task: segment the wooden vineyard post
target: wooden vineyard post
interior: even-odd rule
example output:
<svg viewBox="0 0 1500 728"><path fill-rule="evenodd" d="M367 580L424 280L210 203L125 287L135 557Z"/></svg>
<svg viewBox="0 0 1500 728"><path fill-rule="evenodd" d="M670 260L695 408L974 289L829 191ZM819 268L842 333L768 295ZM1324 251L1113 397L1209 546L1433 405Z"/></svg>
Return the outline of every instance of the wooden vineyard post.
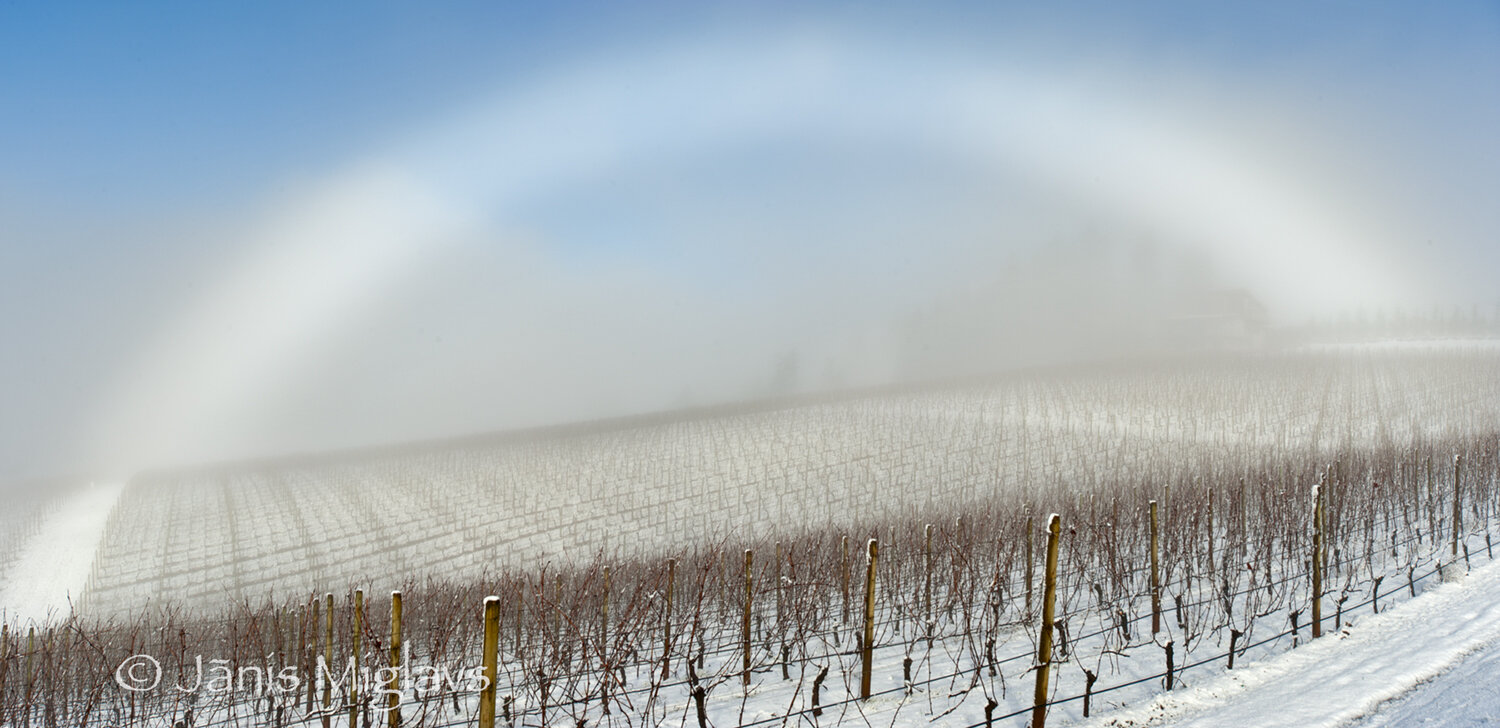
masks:
<svg viewBox="0 0 1500 728"><path fill-rule="evenodd" d="M351 644L353 659L353 672L350 680L349 728L358 728L358 721L360 704L359 683L361 672L361 643L363 603L363 591L357 588L354 592L354 608L352 621Z"/></svg>
<svg viewBox="0 0 1500 728"><path fill-rule="evenodd" d="M482 662L483 687L480 692L479 705L478 728L494 728L497 685L498 644L500 625L500 598L496 596L487 596L484 601L483 623Z"/></svg>
<svg viewBox="0 0 1500 728"><path fill-rule="evenodd" d="M876 573L878 557L878 539L870 539L868 543L863 634L861 645L861 699L868 699L871 695L875 608Z"/></svg>
<svg viewBox="0 0 1500 728"><path fill-rule="evenodd" d="M667 563L667 581L665 593L665 604L663 637L662 678L664 682L670 677L670 660L672 641L672 619L675 583L676 559L669 559Z"/></svg>
<svg viewBox="0 0 1500 728"><path fill-rule="evenodd" d="M331 722L332 700L332 649L334 626L334 595L328 592L325 596L325 621L323 665L322 724L324 728L329 728Z"/></svg>
<svg viewBox="0 0 1500 728"><path fill-rule="evenodd" d="M932 546L933 528L932 524L927 524L924 529L925 541L924 550L924 627L929 648L933 645L934 627L932 612Z"/></svg>
<svg viewBox="0 0 1500 728"><path fill-rule="evenodd" d="M1161 604L1160 595L1158 504L1157 500L1150 500L1149 505L1149 524L1150 570L1150 592L1152 615L1152 632L1153 636L1160 631Z"/></svg>
<svg viewBox="0 0 1500 728"><path fill-rule="evenodd" d="M1057 570L1060 533L1060 515L1052 514L1049 519L1047 548L1044 578L1044 590L1038 652L1038 664L1031 728L1043 728L1045 724L1050 665L1052 658L1054 619L1055 619Z"/></svg>
<svg viewBox="0 0 1500 728"><path fill-rule="evenodd" d="M393 591L391 597L390 656L391 677L387 687L387 715L389 728L397 728L401 724L400 701L402 658L402 595L400 591Z"/></svg>
<svg viewBox="0 0 1500 728"><path fill-rule="evenodd" d="M751 678L751 626L753 591L753 577L752 573L753 551L747 548L744 552L744 604L742 614L741 650L742 654L742 685L749 686Z"/></svg>
<svg viewBox="0 0 1500 728"><path fill-rule="evenodd" d="M1321 636L1321 621L1322 613L1321 606L1323 567L1322 569L1323 549L1323 504L1322 483L1313 486L1312 497L1313 545L1311 558L1312 600L1311 608L1312 616L1312 637L1315 639Z"/></svg>
<svg viewBox="0 0 1500 728"><path fill-rule="evenodd" d="M1461 525L1461 483L1460 478L1461 454L1455 454L1453 461L1453 477L1454 485L1452 519L1452 531L1451 546L1452 556L1456 561L1458 554L1458 544Z"/></svg>

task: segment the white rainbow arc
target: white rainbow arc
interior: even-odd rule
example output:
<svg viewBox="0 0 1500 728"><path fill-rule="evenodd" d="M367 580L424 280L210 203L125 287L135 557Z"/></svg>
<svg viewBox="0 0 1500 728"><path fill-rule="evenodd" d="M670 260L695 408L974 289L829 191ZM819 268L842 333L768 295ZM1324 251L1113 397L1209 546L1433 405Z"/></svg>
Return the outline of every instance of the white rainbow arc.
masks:
<svg viewBox="0 0 1500 728"><path fill-rule="evenodd" d="M1084 104L1102 92L1065 76L1018 72L936 54L901 54L806 39L774 45L695 45L580 70L445 119L366 162L339 173L250 233L254 255L216 285L148 350L100 416L93 446L102 459L126 468L163 462L233 427L237 415L278 392L324 335L360 317L369 304L441 246L470 235L524 201L567 193L568 187L603 171L662 156L685 157L767 135L858 136L877 153L881 145L919 142L1046 181L1118 214L1139 218L1176 239L1199 240L1298 303L1373 300L1400 283L1400 263L1363 255L1372 232L1346 211L1326 208L1286 160L1237 146L1189 123L1120 98Z"/></svg>

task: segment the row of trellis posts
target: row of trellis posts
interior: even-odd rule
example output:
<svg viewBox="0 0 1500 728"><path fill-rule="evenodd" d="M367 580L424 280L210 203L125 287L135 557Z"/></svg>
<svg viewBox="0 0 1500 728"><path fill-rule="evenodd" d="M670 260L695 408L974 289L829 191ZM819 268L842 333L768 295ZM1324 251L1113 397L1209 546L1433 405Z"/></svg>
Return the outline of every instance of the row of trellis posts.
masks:
<svg viewBox="0 0 1500 728"><path fill-rule="evenodd" d="M1048 519L1043 586L1031 727L1045 728L1053 648L1061 517L1054 513ZM479 696L478 728L495 728L501 599L490 595L483 601L482 674L485 682ZM1308 563L1311 581L1311 637L1321 637L1323 581L1326 558L1324 551L1325 517L1324 490L1319 483L1312 488L1310 510L1312 540ZM863 607L862 638L859 643L861 701L871 696L876 609L876 581L879 539L870 539L867 545ZM1157 500L1149 500L1150 593L1152 634L1161 630L1160 532ZM749 684L752 670L751 607L753 601L752 550L744 550L745 601L741 624L742 682ZM320 659L328 666L334 663L334 596L330 592L322 598L324 615L319 615L319 600L312 601L312 623L323 627ZM398 591L391 594L389 665L400 669L403 657L402 594ZM386 701L384 713L389 728L402 726L400 670L394 669L381 689ZM362 621L365 606L363 590L353 591L352 665L355 676L360 673ZM1453 507L1450 549L1454 558L1458 557L1461 526L1461 499L1458 491L1461 456L1455 454ZM358 680L354 680L347 698L349 728L359 728ZM321 693L323 728L330 728L333 700L332 685L324 680ZM27 636L26 682L30 686L37 637L34 627ZM675 589L676 560L669 560L665 597L669 616ZM669 617L663 627L664 656L672 654L672 625ZM930 616L932 597L930 562L924 588L924 605ZM930 561L933 526L925 527L925 558ZM1032 590L1032 572L1028 565L1026 576L1028 603ZM0 645L10 645L9 625L5 625ZM843 588L847 606L850 589L846 567ZM1031 565L1031 537L1027 535L1027 563ZM608 596L601 607L608 625ZM312 688L307 694L309 709L316 698ZM609 568L602 571L608 595ZM848 552L846 538L844 549L846 566ZM700 701L700 724L704 717ZM693 697L702 699L696 689Z"/></svg>
<svg viewBox="0 0 1500 728"><path fill-rule="evenodd" d="M1055 512L1048 520L1037 655L1032 728L1045 728L1057 593L1057 575L1061 519ZM497 596L487 596L483 605L482 667L485 684L479 698L478 728L495 728L501 599ZM876 580L879 539L870 539L867 545L862 636L859 643L860 663L860 699L869 699L872 691ZM1312 635L1316 640L1322 633L1323 572L1327 564L1324 549L1325 510L1322 484L1312 487L1311 526L1313 535L1310 558ZM1153 635L1161 630L1161 588L1159 557L1160 532L1157 500L1149 501L1150 546L1150 594ZM752 665L751 622L753 551L744 550L745 600L741 626L742 682L749 685ZM401 593L392 593L390 658L392 667L399 666L401 643ZM1457 487L1461 456L1454 456L1455 488L1450 546L1453 556L1458 557L1461 510ZM395 693L389 693L388 724L392 728L402 724ZM670 613L676 562L670 562L666 599ZM325 660L331 660L332 624L330 613L324 644ZM924 588L925 609L931 610L931 578L929 570ZM665 654L671 653L671 627L669 619L664 629ZM359 668L358 622L356 621L354 653L356 675ZM355 620L362 609L362 592L355 591ZM926 552L930 558L932 529L930 525L925 528ZM351 707L350 727L357 728L357 712ZM325 684L323 698L325 706L331 697ZM333 597L325 596L331 613ZM400 690L400 684L385 686L391 690ZM608 599L603 606L607 618Z"/></svg>
<svg viewBox="0 0 1500 728"><path fill-rule="evenodd" d="M1044 726L1052 651L1061 517L1055 513L1049 517L1033 725L1037 728ZM488 595L483 601L483 633L481 651L482 688L479 695L478 728L495 728L496 714L501 597ZM860 699L868 699L872 692L876 602L876 578L879 549L878 539L869 539L867 546L862 633L859 643L860 665ZM746 599L741 626L742 682L749 685L752 670L751 615L753 551L744 551ZM402 625L402 593L398 591L391 594L389 667L400 668L403 648ZM323 621L322 660L327 665L333 664L334 622L334 596L330 593L324 596L326 620L321 620L316 599L313 603L313 623ZM403 723L399 708L400 670L392 669L388 682L380 687L386 695L385 715L389 728L397 728ZM363 590L353 591L352 665L355 676L360 674L362 615L365 607ZM350 681L348 727L358 728L360 702L357 681ZM321 697L323 726L330 726L333 701L331 682L324 681ZM674 591L675 560L668 563L669 575L665 596L669 615ZM664 654L671 654L671 620L664 625ZM925 589L927 610L931 609L930 574ZM925 528L928 553L931 548L931 525ZM1153 569L1153 591L1159 586ZM1153 610L1159 610L1159 600L1153 599ZM607 619L608 600L602 605ZM1153 546L1157 539L1153 520ZM314 699L314 692L308 692L309 703ZM1157 502L1151 501L1153 513Z"/></svg>

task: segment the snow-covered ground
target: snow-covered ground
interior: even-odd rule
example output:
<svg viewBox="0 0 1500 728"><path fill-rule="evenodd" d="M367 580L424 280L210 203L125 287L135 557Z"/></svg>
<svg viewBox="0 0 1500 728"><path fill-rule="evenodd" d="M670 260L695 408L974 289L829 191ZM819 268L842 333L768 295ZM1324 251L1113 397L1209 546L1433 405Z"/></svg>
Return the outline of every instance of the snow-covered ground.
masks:
<svg viewBox="0 0 1500 728"><path fill-rule="evenodd" d="M1500 650L1491 645L1466 659L1452 669L1381 707L1379 712L1357 723L1362 728L1390 726L1439 725L1460 728L1500 724Z"/></svg>
<svg viewBox="0 0 1500 728"><path fill-rule="evenodd" d="M87 581L98 544L103 535L109 515L124 486L120 483L90 485L71 494L48 516L37 533L30 538L6 573L4 582L0 584L0 607L5 608L7 621L42 620L50 615L66 614L81 593Z"/></svg>
<svg viewBox="0 0 1500 728"><path fill-rule="evenodd" d="M105 535L84 607L95 614L126 614L152 600L210 612L231 601L322 591L332 584L360 583L370 594L396 588L408 576L473 580L500 562L517 569L586 561L603 550L619 559L660 554L734 534L758 534L890 518L919 509L1117 481L1159 468L1235 470L1255 452L1314 452L1424 441L1500 421L1500 359L1492 352L1445 351L1223 359L1022 374L964 387L919 389L664 417L424 446L144 475L131 482Z"/></svg>
<svg viewBox="0 0 1500 728"><path fill-rule="evenodd" d="M783 522L823 505L831 513L891 482L973 487L986 483L1054 482L1069 474L1097 475L1133 465L1126 452L1147 463L1239 448L1333 447L1412 439L1425 432L1494 421L1497 389L1492 358L1431 378L1424 366L1386 368L1353 356L1359 376L1283 377L1174 376L1124 380L1022 383L973 392L937 390L639 427L563 438L250 472L226 470L166 481L94 487L71 495L42 523L0 585L0 604L10 622L65 612L97 569L125 595L132 578L159 588L172 573L220 603L300 572L320 584L337 583L338 572L371 573L353 553L378 561L424 554L448 537L490 562L500 541L515 534L508 521L490 520L470 503L494 503L505 516L549 522L553 510L580 510L560 493L589 495L601 513L571 513L570 534L607 521L621 531L638 527L639 513L668 514L674 498L720 498L741 523ZM1464 674L1482 674L1500 637L1500 570L1486 559L1463 581L1431 587L1419 579L1410 603L1392 571L1388 612L1347 612L1348 631L1287 651L1291 639L1274 636L1307 587L1296 580L1264 620L1232 674L1220 667L1224 633L1178 641L1178 666L1194 663L1177 690L1159 697L1160 646L1147 641L1099 672L1093 720L1081 718L1081 703L1061 700L1082 693L1086 655L1103 655L1112 613L1068 613L1073 658L1054 673L1052 725L1344 725L1396 715L1422 716L1423 706L1467 691ZM999 715L1026 710L1033 635L1019 628L995 636L1000 675L981 670L977 641L941 637L924 649L911 635L877 633L873 700L848 700L858 682L849 642L820 643L784 677L767 641L750 686L739 686L735 636L699 670L715 687L705 706L715 724L975 725L992 695ZM656 711L667 723L694 722L685 677L675 674ZM818 667L830 668L821 721L802 716ZM512 659L516 710L533 710L525 662ZM612 720L553 703L549 716L588 717L590 725L628 724L629 716ZM658 672L653 664L630 674L631 699L657 700L642 676ZM369 547L415 530L420 542L398 550ZM751 519L735 510L748 493L765 499ZM913 657L912 687L902 685L903 657ZM1189 610L1202 601L1187 580ZM1491 709L1471 700L1477 722ZM471 553L436 548L445 560ZM111 548L107 532L117 530L121 548ZM1018 725L1025 717L1006 717L998 725ZM434 568L405 560L401 569Z"/></svg>
<svg viewBox="0 0 1500 728"><path fill-rule="evenodd" d="M1159 696L1143 704L1101 715L1086 726L1171 726L1178 728L1217 726L1320 726L1485 725L1500 720L1500 573L1500 563L1489 562L1455 582L1443 584L1381 613L1360 618L1341 633L1217 676L1201 684Z"/></svg>

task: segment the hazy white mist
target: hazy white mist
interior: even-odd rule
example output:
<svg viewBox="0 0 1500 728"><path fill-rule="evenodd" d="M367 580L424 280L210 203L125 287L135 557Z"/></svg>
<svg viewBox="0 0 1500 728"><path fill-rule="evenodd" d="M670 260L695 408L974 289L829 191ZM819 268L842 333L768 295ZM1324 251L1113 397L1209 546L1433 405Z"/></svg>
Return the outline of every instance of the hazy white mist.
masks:
<svg viewBox="0 0 1500 728"><path fill-rule="evenodd" d="M90 344L61 346L86 387L57 397L20 400L48 426L46 448L7 454L11 473L99 472L123 475L143 466L409 440L778 394L982 372L1011 366L1135 352L1150 344L1141 338L1191 290L1248 288L1285 324L1353 309L1485 302L1469 256L1431 253L1429 235L1459 222L1431 222L1421 199L1393 207L1391 181L1372 177L1366 147L1348 134L1361 108L1307 112L1289 71L1252 81L1105 47L1097 60L1019 43L984 51L844 33L814 25L777 32L688 39L572 60L428 118L332 168L289 172L286 184L234 209L192 212L180 220L116 227L124 283L94 272L79 281L87 300L115 307L73 333ZM67 307L67 293L47 291L37 297Z"/></svg>

